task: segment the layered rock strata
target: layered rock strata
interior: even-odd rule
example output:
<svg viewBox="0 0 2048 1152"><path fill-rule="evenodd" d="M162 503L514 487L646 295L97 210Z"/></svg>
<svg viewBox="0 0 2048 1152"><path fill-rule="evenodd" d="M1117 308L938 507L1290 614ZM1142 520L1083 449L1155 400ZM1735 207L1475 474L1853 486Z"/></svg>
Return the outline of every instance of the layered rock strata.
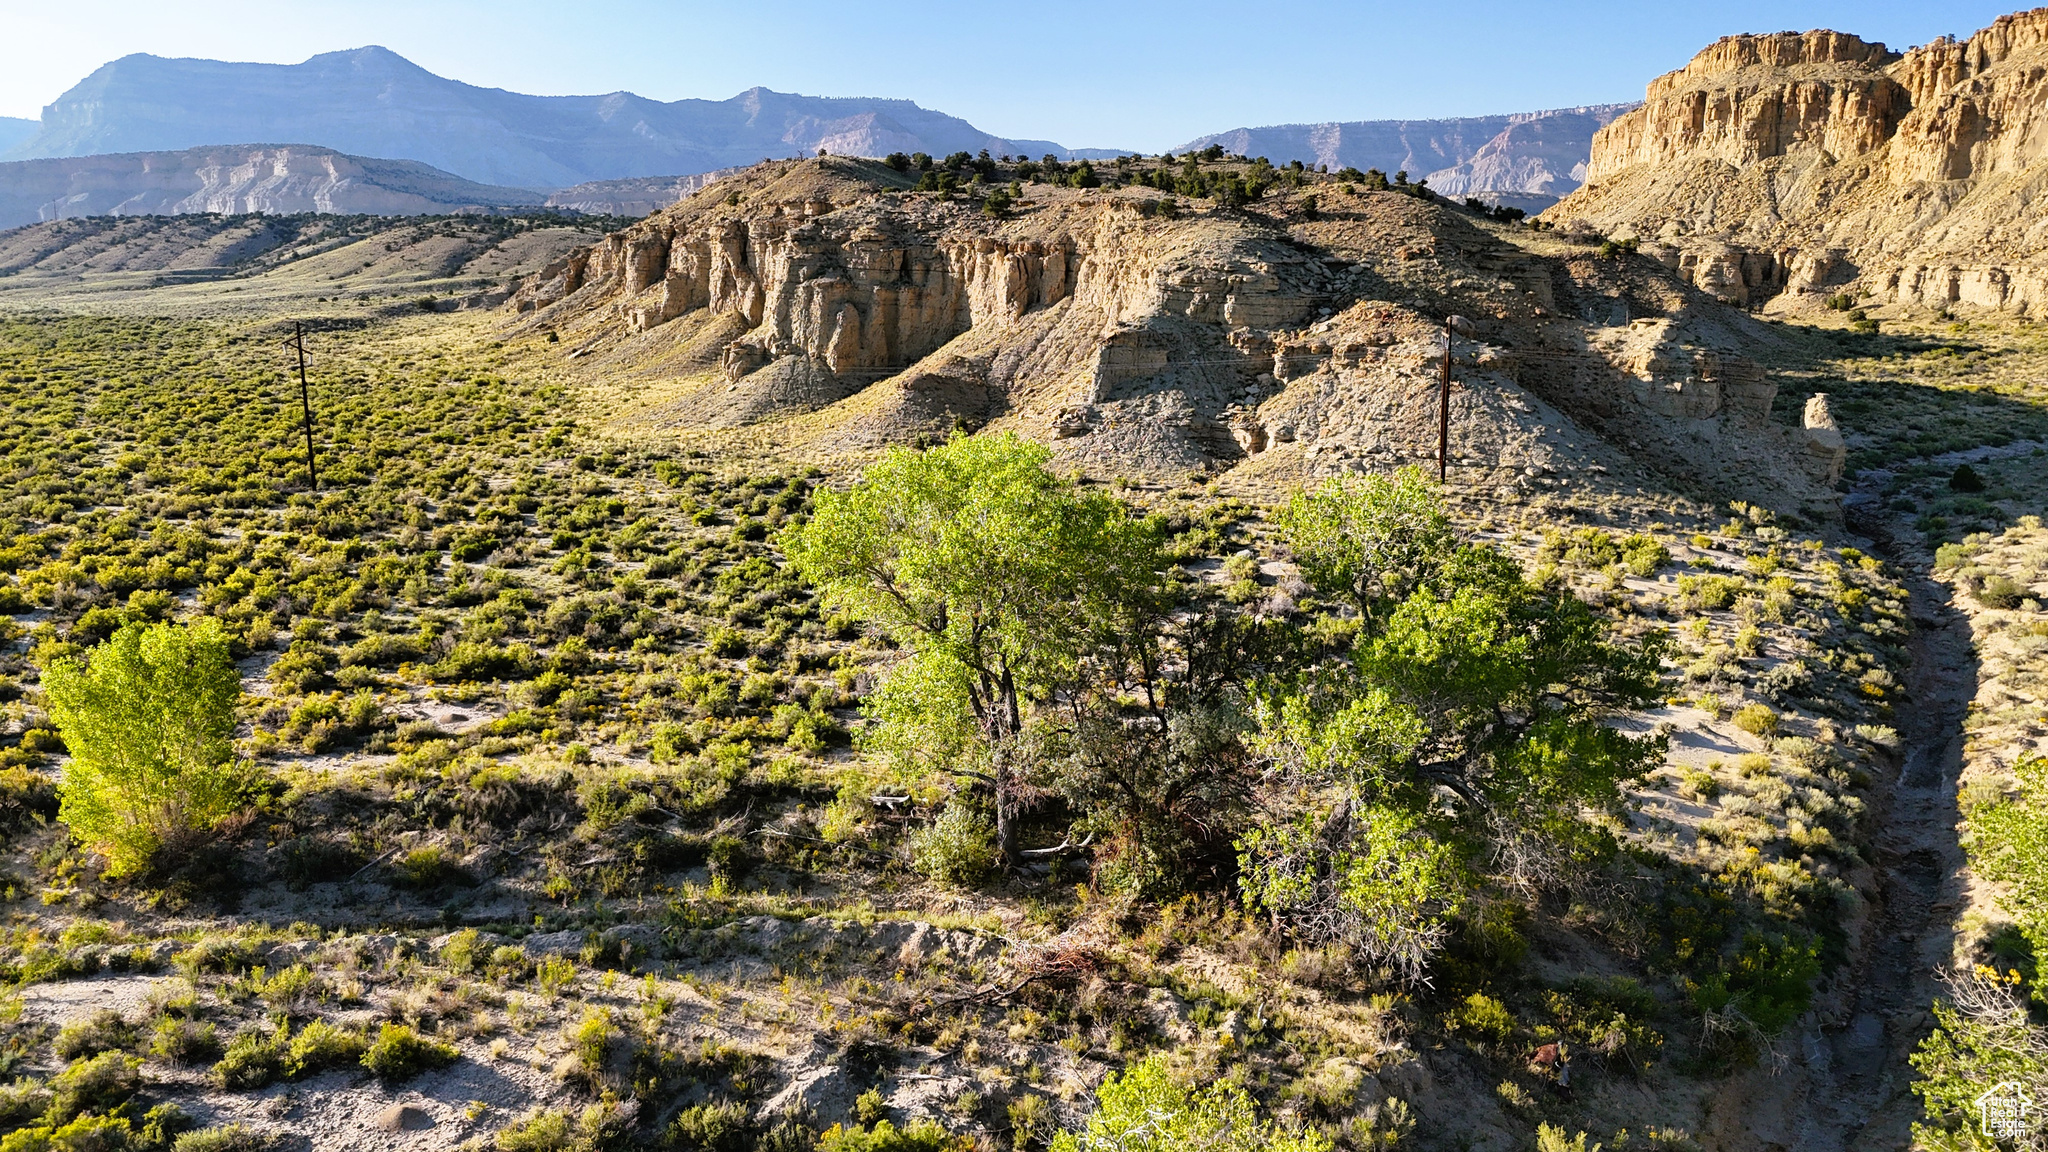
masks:
<svg viewBox="0 0 2048 1152"><path fill-rule="evenodd" d="M1775 339L1768 329L1659 271L1591 257L1547 260L1502 242L1442 205L1397 194L1325 194L1313 213L1290 192L1271 193L1255 212L1200 208L1167 215L1150 189L1076 190L1035 186L1007 219L991 219L969 201L902 191L903 179L874 163L836 159L762 165L569 256L523 284L511 302L526 330L550 329L569 354L599 370L643 378L665 399L647 418L680 431L750 428L806 451L860 451L964 428L1008 427L1055 445L1059 458L1100 473L1238 473L1248 482L1433 461L1444 311L1475 317L1479 336L1452 349L1457 398L1452 443L1467 483L1530 492L1568 475L1615 478L1673 471L1782 508L1828 515L1832 476L1806 467L1805 429L1773 420L1774 384L1737 350Z"/></svg>
<svg viewBox="0 0 2048 1152"><path fill-rule="evenodd" d="M1615 120L1594 137L1586 185L1545 214L1556 223L1638 240L1693 284L1734 304L1794 306L1845 292L1865 303L1929 307L1969 306L2030 312L2048 307L2048 231L2036 206L2048 169L2048 8L2003 17L1963 42L1948 38L1901 53L1835 31L1728 37L1708 47L1683 68L1651 82L1643 106Z"/></svg>

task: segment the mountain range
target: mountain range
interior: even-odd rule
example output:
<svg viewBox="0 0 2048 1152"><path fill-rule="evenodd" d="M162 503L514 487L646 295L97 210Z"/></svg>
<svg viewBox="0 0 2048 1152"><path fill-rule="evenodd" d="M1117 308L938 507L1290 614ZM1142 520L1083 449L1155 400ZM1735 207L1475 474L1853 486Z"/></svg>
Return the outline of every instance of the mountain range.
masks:
<svg viewBox="0 0 2048 1152"><path fill-rule="evenodd" d="M1334 122L1236 129L1197 138L1178 150L1195 151L1215 144L1234 154L1268 157L1277 164L1297 160L1334 171L1347 166L1426 178L1431 188L1450 196L1474 196L1540 211L1582 183L1593 136L1601 128L1637 105L1622 103L1470 118Z"/></svg>
<svg viewBox="0 0 2048 1152"><path fill-rule="evenodd" d="M130 55L105 64L45 107L40 121L0 118L0 227L83 214L197 211L425 212L538 204L591 213L643 215L675 202L713 178L769 157L969 152L1099 159L1128 150L1067 148L1053 141L996 137L959 118L896 99L812 97L753 88L727 100L656 101L630 93L552 98L479 87L435 75L385 48L369 46L282 65ZM1177 152L1219 145L1229 152L1325 166L1412 172L1440 191L1542 210L1581 182L1594 133L1633 105L1607 105L1508 115L1435 120L1334 122L1245 128L1199 137Z"/></svg>
<svg viewBox="0 0 2048 1152"><path fill-rule="evenodd" d="M592 181L691 174L824 150L842 154L880 155L896 151L1074 154L1051 140L1007 140L906 100L810 97L755 88L723 101L688 99L664 103L625 92L591 96L544 97L478 87L437 76L387 49L373 46L313 56L298 65L275 65L129 55L102 66L44 109L38 133L2 154L0 160L70 157L264 142L314 144L354 155L416 160L478 183L551 190Z"/></svg>

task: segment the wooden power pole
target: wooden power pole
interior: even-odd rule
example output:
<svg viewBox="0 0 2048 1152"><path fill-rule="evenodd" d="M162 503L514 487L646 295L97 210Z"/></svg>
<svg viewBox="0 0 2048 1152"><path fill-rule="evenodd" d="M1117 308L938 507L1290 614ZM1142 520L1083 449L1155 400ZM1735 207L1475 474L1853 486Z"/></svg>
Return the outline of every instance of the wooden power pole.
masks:
<svg viewBox="0 0 2048 1152"><path fill-rule="evenodd" d="M303 343L303 327L301 322L294 322L294 338L288 344L296 350L299 377L301 385L302 413L306 440L306 452L309 481L312 491L318 492L318 483L314 443L313 420L310 407L310 396L307 375L306 355Z"/></svg>
<svg viewBox="0 0 2048 1152"><path fill-rule="evenodd" d="M1439 417L1439 441L1438 452L1440 485L1446 481L1448 458L1448 428L1451 382L1452 343L1454 335L1469 335L1475 330L1467 319L1458 315L1448 315L1445 320L1443 353L1440 376Z"/></svg>

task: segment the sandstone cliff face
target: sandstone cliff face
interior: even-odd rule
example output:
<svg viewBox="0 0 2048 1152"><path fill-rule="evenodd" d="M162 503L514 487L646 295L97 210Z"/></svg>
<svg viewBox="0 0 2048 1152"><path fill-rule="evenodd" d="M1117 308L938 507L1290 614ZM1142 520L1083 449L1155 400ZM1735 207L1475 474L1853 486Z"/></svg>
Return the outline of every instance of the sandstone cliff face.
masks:
<svg viewBox="0 0 2048 1152"><path fill-rule="evenodd" d="M1054 444L1061 460L1103 473L1226 473L1248 482L1433 461L1443 308L1478 319L1480 339L1457 343L1453 446L1470 483L1529 491L1567 474L1614 479L1672 470L1778 507L1827 516L1831 477L1806 465L1804 430L1772 419L1775 384L1733 349L1773 338L1766 328L1657 272L1589 258L1552 262L1503 243L1444 206L1393 193L1344 195L1323 187L1317 213L1285 190L1240 213L1193 205L1168 218L1148 189L1082 191L1033 185L1010 219L989 219L969 201L902 192L906 180L873 163L834 159L760 165L555 263L514 294L515 325L552 331L580 369L642 380L663 399L644 417L675 430L743 435L812 452L861 451L963 428L1007 427Z"/></svg>
<svg viewBox="0 0 2048 1152"><path fill-rule="evenodd" d="M1943 307L1956 304L2027 311L2048 307L2048 236L2034 207L2048 138L2048 8L2003 17L1966 41L1944 39L1902 54L1835 32L1729 37L1707 48L1684 68L1652 81L1643 106L1613 122L1594 139L1586 186L1550 211L1548 218L1639 239L1692 283L1732 303L1792 306L1850 288L1877 303Z"/></svg>

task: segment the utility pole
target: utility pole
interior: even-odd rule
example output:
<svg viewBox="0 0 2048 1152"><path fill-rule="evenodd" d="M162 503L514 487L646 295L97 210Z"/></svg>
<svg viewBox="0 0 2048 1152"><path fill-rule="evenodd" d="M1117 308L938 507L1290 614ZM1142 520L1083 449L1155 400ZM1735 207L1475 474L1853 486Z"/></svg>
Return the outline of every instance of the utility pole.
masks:
<svg viewBox="0 0 2048 1152"><path fill-rule="evenodd" d="M1445 320L1443 353L1440 376L1439 417L1439 485L1445 483L1447 476L1448 450L1448 427L1451 381L1452 342L1454 335L1469 335L1475 330L1467 319L1458 315L1448 315Z"/></svg>
<svg viewBox="0 0 2048 1152"><path fill-rule="evenodd" d="M298 371L301 387L302 411L306 441L306 452L309 481L312 490L317 493L318 483L314 443L313 421L310 406L310 396L307 378L306 354L303 343L303 323L294 321L294 338L287 344L297 352Z"/></svg>

